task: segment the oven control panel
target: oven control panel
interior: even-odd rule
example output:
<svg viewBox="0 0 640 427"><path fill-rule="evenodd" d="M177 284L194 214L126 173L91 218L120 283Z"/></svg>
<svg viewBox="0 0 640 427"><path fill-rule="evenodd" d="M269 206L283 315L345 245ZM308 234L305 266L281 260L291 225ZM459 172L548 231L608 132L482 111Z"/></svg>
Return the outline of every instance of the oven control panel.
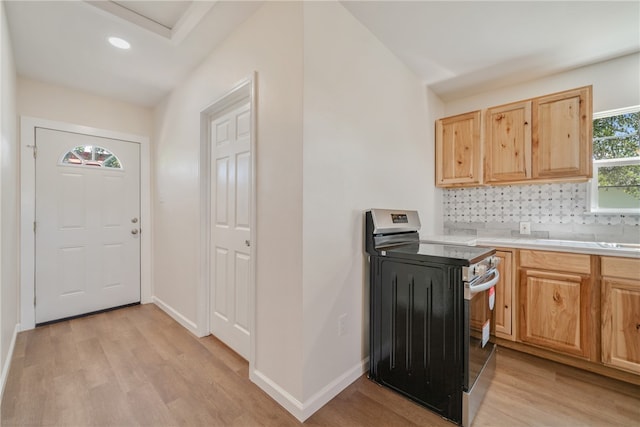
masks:
<svg viewBox="0 0 640 427"><path fill-rule="evenodd" d="M417 232L421 227L419 217L417 211L401 210L375 209L371 209L370 212L373 224L373 233L376 234L398 233L405 232Z"/></svg>
<svg viewBox="0 0 640 427"><path fill-rule="evenodd" d="M392 223L396 224L401 223L401 224L405 224L409 223L407 214L400 214L390 213L391 217Z"/></svg>
<svg viewBox="0 0 640 427"><path fill-rule="evenodd" d="M494 256L490 256L478 262L467 267L463 267L463 282L471 282L479 277L482 277L496 268L500 261L498 257Z"/></svg>

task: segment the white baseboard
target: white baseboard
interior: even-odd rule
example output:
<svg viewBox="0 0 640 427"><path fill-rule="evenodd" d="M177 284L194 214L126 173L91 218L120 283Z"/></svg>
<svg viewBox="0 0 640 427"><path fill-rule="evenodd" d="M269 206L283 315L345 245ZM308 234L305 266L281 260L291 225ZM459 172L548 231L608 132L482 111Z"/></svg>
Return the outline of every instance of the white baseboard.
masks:
<svg viewBox="0 0 640 427"><path fill-rule="evenodd" d="M5 363L2 369L2 373L0 379L0 401L2 401L7 380L15 347L18 332L22 329L19 323L15 325L15 326L9 349L7 354Z"/></svg>
<svg viewBox="0 0 640 427"><path fill-rule="evenodd" d="M368 357L332 381L304 402L301 402L257 369L250 370L250 380L263 390L273 399L301 422L303 422L366 372L368 368L369 359ZM151 301L194 335L198 337L204 336L195 323L186 318L177 311L160 299L154 296Z"/></svg>
<svg viewBox="0 0 640 427"><path fill-rule="evenodd" d="M154 296L152 298L152 302L195 336L200 338L205 335L200 334L197 325L193 322L185 317L176 310L166 303L160 299Z"/></svg>
<svg viewBox="0 0 640 427"><path fill-rule="evenodd" d="M356 380L361 377L363 373L367 371L368 367L368 357L356 365L328 384L323 388L305 401L304 405L303 422Z"/></svg>
<svg viewBox="0 0 640 427"><path fill-rule="evenodd" d="M299 420L304 421L302 417L303 411L303 404L266 376L257 370L252 370L250 373L250 380L254 383L285 409Z"/></svg>
<svg viewBox="0 0 640 427"><path fill-rule="evenodd" d="M304 402L300 402L258 370L252 370L250 373L250 379L278 403L301 422L303 422L361 376L367 370L368 364L368 358L367 358L331 382Z"/></svg>

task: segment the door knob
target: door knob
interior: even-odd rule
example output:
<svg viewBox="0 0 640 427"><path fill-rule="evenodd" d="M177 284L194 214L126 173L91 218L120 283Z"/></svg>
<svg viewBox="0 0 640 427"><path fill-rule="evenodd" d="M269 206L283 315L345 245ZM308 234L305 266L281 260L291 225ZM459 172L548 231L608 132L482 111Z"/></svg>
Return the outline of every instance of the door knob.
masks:
<svg viewBox="0 0 640 427"><path fill-rule="evenodd" d="M131 219L131 222L135 224L136 223L138 222L138 218L136 217L135 217Z"/></svg>
<svg viewBox="0 0 640 427"><path fill-rule="evenodd" d="M244 242L247 247L251 246L250 245L250 241L249 240L245 240L245 242Z"/></svg>
<svg viewBox="0 0 640 427"><path fill-rule="evenodd" d="M136 235L138 234L139 230L137 229L132 229L131 232L131 234Z"/></svg>

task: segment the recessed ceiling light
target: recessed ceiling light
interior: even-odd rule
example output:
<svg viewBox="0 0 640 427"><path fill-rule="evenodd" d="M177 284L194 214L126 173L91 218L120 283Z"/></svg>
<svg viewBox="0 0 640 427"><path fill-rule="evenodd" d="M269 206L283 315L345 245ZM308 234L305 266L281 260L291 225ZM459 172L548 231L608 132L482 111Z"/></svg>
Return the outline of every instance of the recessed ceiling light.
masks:
<svg viewBox="0 0 640 427"><path fill-rule="evenodd" d="M115 47L122 49L129 49L131 45L130 44L130 43L123 39L118 37L109 37L108 39L109 43Z"/></svg>

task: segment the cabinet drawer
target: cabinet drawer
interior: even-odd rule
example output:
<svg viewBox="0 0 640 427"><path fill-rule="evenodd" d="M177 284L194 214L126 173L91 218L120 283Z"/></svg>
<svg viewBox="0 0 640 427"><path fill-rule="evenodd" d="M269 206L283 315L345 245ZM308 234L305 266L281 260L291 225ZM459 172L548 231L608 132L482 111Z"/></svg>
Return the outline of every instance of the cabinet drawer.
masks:
<svg viewBox="0 0 640 427"><path fill-rule="evenodd" d="M520 250L520 266L532 268L553 270L583 274L590 274L591 270L590 255L573 254L553 252L525 250Z"/></svg>
<svg viewBox="0 0 640 427"><path fill-rule="evenodd" d="M601 257L601 276L625 278L636 280L640 280L640 259L609 257Z"/></svg>

